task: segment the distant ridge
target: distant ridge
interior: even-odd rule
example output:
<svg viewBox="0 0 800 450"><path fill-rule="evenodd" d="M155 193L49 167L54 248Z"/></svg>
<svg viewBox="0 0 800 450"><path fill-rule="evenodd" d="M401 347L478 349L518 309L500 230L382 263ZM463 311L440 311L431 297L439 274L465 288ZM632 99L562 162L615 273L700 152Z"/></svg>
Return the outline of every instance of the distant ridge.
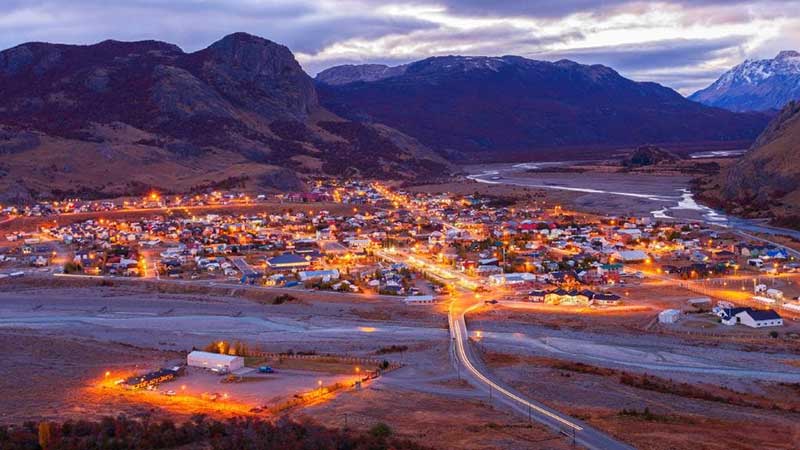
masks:
<svg viewBox="0 0 800 450"><path fill-rule="evenodd" d="M728 143L733 147L748 146L770 119L765 114L738 114L689 101L673 90L654 83L632 81L621 76L611 68L599 65L588 66L565 60L550 62L532 60L517 56L488 57L446 56L429 58L398 67L379 65L333 67L320 73L316 78L321 105L350 120L388 125L416 138L426 145L451 158L503 159L513 154L535 156L557 149L571 148L602 149L637 146L649 143L661 145L712 144Z"/></svg>

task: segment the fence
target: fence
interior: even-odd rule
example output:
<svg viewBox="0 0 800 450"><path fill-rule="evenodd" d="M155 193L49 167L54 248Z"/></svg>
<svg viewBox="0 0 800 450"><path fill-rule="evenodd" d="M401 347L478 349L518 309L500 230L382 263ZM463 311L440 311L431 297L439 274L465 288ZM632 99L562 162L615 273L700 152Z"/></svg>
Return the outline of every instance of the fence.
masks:
<svg viewBox="0 0 800 450"><path fill-rule="evenodd" d="M263 352L257 351L250 351L247 356L255 357L259 357L271 359L291 359L314 360L319 361L328 360L332 362L349 363L365 366L370 366L381 367L384 361L388 362L388 366L380 369L385 372L399 368L404 366L400 362L383 359L345 355L344 356L325 354L308 354L286 353Z"/></svg>

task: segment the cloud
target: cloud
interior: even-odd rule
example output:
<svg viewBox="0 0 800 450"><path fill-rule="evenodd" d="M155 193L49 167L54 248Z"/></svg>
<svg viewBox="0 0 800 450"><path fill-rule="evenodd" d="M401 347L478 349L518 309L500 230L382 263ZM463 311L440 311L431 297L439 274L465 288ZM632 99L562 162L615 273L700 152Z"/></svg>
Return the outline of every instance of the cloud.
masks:
<svg viewBox="0 0 800 450"><path fill-rule="evenodd" d="M693 89L702 87L714 81L720 74L718 69L704 67L713 61L720 60L741 59L743 52L742 46L747 40L747 36L729 36L724 38L691 40L687 39L678 39L603 47L593 47L552 52L535 55L547 60L562 59L570 59L586 64L602 64L612 67L623 75L638 80L655 81L685 93Z"/></svg>

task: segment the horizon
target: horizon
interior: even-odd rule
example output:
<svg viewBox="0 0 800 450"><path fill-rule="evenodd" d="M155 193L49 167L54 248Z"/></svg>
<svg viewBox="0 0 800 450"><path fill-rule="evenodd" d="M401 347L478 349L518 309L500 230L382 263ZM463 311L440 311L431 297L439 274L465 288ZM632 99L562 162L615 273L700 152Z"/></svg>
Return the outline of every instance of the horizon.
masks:
<svg viewBox="0 0 800 450"><path fill-rule="evenodd" d="M800 41L800 5L780 0L736 0L737 9L732 12L730 2L670 0L655 3L621 0L611 2L573 1L551 5L544 2L528 2L503 5L483 5L479 2L447 0L439 1L413 0L387 3L368 0L277 2L257 3L239 0L222 5L182 0L165 5L140 0L99 7L95 0L67 2L41 0L32 2L12 1L0 7L0 48L7 49L30 41L86 45L110 39L124 41L156 40L175 44L187 52L197 51L235 30L257 35L289 47L305 71L313 77L324 69L345 64L375 64L400 65L434 56L489 56L514 55L536 60L551 61L567 59L586 65L603 64L636 81L651 81L667 86L686 96L713 83L723 73L747 59L770 59L783 50L796 50ZM121 26L135 21L136 27Z"/></svg>

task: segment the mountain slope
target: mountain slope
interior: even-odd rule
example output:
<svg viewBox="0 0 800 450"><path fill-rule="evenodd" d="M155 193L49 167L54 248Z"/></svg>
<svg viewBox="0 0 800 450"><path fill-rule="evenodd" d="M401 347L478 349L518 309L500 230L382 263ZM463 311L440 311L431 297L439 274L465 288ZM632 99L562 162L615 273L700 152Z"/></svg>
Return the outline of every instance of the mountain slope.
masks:
<svg viewBox="0 0 800 450"><path fill-rule="evenodd" d="M800 218L800 102L790 102L769 125L751 150L721 176L721 192L724 202L737 208L737 212L752 215L770 214L779 217L789 217ZM793 225L800 226L800 220Z"/></svg>
<svg viewBox="0 0 800 450"><path fill-rule="evenodd" d="M734 111L760 111L773 109L780 110L788 101L800 99L800 53L793 51L782 51L774 59L756 60L747 60L727 72L711 85L691 95L690 99L707 105L719 107Z"/></svg>
<svg viewBox="0 0 800 450"><path fill-rule="evenodd" d="M283 189L298 189L302 184L296 173L358 174L378 177L405 178L446 171L446 162L416 142L392 129L347 122L319 105L314 82L302 69L288 48L255 36L235 32L199 52L185 53L175 45L154 41L132 42L107 41L88 46L30 43L0 52L0 187L15 186L14 197L76 193L91 195L135 194L150 187L178 191L212 185L221 181Z"/></svg>
<svg viewBox="0 0 800 450"><path fill-rule="evenodd" d="M449 56L425 59L394 70L387 76L375 78L375 71L363 71L370 76L360 76L352 67L336 68L323 72L316 80L322 105L348 119L386 124L418 139L423 143L446 155L460 154L487 159L514 154L528 155L556 148L614 147L656 143L744 142L749 145L769 120L761 114L737 114L688 101L676 92L654 83L639 83L624 78L608 67L581 65L570 61L542 62L514 56L494 57L469 57ZM334 85L325 81L335 79Z"/></svg>

